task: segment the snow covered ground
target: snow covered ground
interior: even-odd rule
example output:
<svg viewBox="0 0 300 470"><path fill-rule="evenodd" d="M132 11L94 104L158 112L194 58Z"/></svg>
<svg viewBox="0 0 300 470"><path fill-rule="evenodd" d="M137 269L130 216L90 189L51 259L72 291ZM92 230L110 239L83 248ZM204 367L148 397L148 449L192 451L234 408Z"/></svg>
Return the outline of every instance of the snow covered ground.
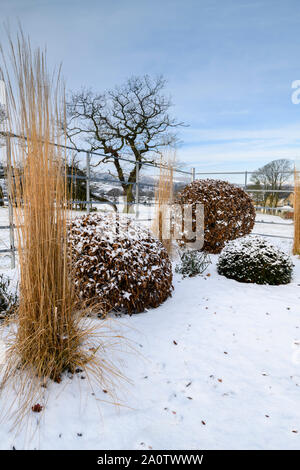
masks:
<svg viewBox="0 0 300 470"><path fill-rule="evenodd" d="M275 215L267 214L262 214L258 213L256 216L256 223L253 231L254 233L274 235L284 237L293 237L293 229L294 225L292 220L287 220ZM273 237L269 237L271 242Z"/></svg>
<svg viewBox="0 0 300 470"><path fill-rule="evenodd" d="M212 256L212 264L203 276L182 280L179 275L174 275L174 295L160 307L131 317L125 316L118 319L114 327L128 338L135 350L129 350L125 344L119 355L121 369L132 384L122 384L120 395L123 406L117 407L107 402L107 394L99 388L92 390L84 374L76 374L73 379L66 377L60 384L54 383L48 388L49 396L43 413L31 413L31 429L36 431L34 435L23 432L17 435L10 428L10 423L3 421L0 428L0 449L22 448L55 449L300 449L300 260L294 257L295 269L293 283L282 286L263 286L242 284L218 275L216 269L217 256ZM291 241L286 239L269 239L288 252L291 248ZM5 255L1 261L1 270L11 274ZM261 225L266 232L274 228L268 224ZM0 225L5 215L0 210ZM281 227L291 232L292 227Z"/></svg>

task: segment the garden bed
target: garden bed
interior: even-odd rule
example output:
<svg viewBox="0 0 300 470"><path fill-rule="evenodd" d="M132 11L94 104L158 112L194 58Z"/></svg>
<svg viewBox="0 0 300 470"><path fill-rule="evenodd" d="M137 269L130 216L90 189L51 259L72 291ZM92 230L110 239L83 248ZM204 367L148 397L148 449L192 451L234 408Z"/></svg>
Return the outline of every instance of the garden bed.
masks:
<svg viewBox="0 0 300 470"><path fill-rule="evenodd" d="M174 276L174 294L161 307L130 317L126 316L113 320L114 326L130 340L132 349L124 345L123 352L114 355L122 359L121 369L133 384L122 384L120 395L124 406L117 408L110 403L106 390L92 389L82 372L75 374L72 379L65 375L61 383L52 383L48 389L49 394L44 413L31 413L29 432L21 432L16 436L9 423L2 422L0 432L0 449L38 448L43 449L167 449L297 449L300 445L300 411L299 407L300 373L300 260L293 257L295 265L294 277L291 284L280 286L245 285L218 275L215 264L218 256L212 255L212 264L203 276L183 279L178 274ZM275 240L284 251L290 250L290 241Z"/></svg>

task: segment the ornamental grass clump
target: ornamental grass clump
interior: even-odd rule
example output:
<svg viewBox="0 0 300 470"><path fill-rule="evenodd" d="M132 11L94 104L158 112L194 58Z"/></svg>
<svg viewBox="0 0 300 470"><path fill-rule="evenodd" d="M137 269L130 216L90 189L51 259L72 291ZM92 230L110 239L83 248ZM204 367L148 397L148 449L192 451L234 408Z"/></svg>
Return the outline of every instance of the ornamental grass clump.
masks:
<svg viewBox="0 0 300 470"><path fill-rule="evenodd" d="M159 177L155 191L155 211L152 229L154 234L162 243L170 256L172 256L173 246L173 234L171 216L171 206L173 202L173 170L175 162L175 155L169 151L168 155L161 159L160 164L160 170Z"/></svg>
<svg viewBox="0 0 300 470"><path fill-rule="evenodd" d="M189 205L193 207L197 204L203 204L204 208L204 243L202 249L209 253L220 253L226 242L241 237L250 233L254 225L255 219L255 210L251 199L247 193L241 188L225 181L209 179L197 180L187 185L178 195L175 202L183 207ZM196 217L194 214L192 223L194 233L196 230ZM185 239L183 231L183 236L179 243L183 244L191 242Z"/></svg>
<svg viewBox="0 0 300 470"><path fill-rule="evenodd" d="M300 255L300 177L299 172L298 170L297 172L295 167L294 178L294 210L293 214L294 218L294 237L293 250L293 254L298 255Z"/></svg>
<svg viewBox="0 0 300 470"><path fill-rule="evenodd" d="M273 246L262 237L257 236L253 237L249 236L238 240L228 242L219 257L217 265L218 273L228 278L247 283L266 284L275 285L286 284L291 281L293 269L293 264L291 258L285 253L276 247Z"/></svg>
<svg viewBox="0 0 300 470"><path fill-rule="evenodd" d="M180 263L177 264L175 268L175 272L180 274L184 277L193 277L200 274L203 274L211 262L209 255L207 253L196 250L196 251L189 250L183 251L180 255Z"/></svg>
<svg viewBox="0 0 300 470"><path fill-rule="evenodd" d="M22 421L23 416L43 395L44 386L49 379L60 382L62 373L81 367L92 372L99 382L105 381L105 372L112 373L111 364L98 361L95 351L102 348L101 337L94 328L83 323L82 319L85 306L79 303L72 279L70 260L72 256L67 239L68 196L67 191L66 157L60 147L55 146L51 142L64 143L65 115L64 92L59 73L51 78L47 69L45 53L39 50L32 52L30 43L21 32L17 39L16 47L10 39L10 54L8 59L2 50L4 65L3 77L7 86L8 133L15 133L24 137L18 140L8 138L8 151L12 164L10 177L14 182L11 196L14 207L20 274L19 288L20 292L16 321L12 326L12 336L8 345L7 358L2 386L13 378L15 391L21 402L16 413L16 422Z"/></svg>

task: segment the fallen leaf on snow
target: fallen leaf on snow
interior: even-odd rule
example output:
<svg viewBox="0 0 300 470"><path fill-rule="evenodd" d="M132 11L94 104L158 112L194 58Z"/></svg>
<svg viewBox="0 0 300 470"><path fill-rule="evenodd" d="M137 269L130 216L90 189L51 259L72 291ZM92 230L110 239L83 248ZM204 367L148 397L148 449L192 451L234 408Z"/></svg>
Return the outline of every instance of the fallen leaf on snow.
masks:
<svg viewBox="0 0 300 470"><path fill-rule="evenodd" d="M32 410L33 412L37 412L38 413L42 411L43 407L43 406L38 403L32 406Z"/></svg>

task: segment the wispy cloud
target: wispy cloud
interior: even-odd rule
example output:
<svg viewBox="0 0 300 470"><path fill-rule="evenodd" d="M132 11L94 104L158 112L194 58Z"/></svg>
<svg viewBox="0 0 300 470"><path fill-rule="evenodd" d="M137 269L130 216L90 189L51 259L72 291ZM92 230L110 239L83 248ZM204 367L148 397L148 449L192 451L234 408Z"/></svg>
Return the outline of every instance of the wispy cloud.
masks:
<svg viewBox="0 0 300 470"><path fill-rule="evenodd" d="M226 167L228 171L238 168L252 170L271 160L278 158L288 158L294 160L300 160L300 120L298 123L288 126L269 129L259 129L243 130L226 128L217 130L211 129L186 129L185 143L178 153L180 160L185 162L191 166L195 166L200 172L202 168L213 170L217 169L225 171Z"/></svg>
<svg viewBox="0 0 300 470"><path fill-rule="evenodd" d="M20 19L26 32L30 33L34 44L47 45L50 62L55 65L62 61L68 88L77 90L82 86L93 87L97 92L119 83L132 74L152 74L163 73L168 80L168 87L175 105L173 111L180 120L184 120L190 127L182 130L181 136L185 144L179 151L180 158L199 167L206 165L240 166L259 165L272 158L298 155L300 108L292 104L290 98L292 81L300 78L299 60L300 54L299 32L300 28L300 4L298 0L275 1L221 0L153 0L149 2L137 0L84 0L39 0L1 0L1 18L10 20L11 28L16 24L16 18ZM0 29L0 42L4 31Z"/></svg>

